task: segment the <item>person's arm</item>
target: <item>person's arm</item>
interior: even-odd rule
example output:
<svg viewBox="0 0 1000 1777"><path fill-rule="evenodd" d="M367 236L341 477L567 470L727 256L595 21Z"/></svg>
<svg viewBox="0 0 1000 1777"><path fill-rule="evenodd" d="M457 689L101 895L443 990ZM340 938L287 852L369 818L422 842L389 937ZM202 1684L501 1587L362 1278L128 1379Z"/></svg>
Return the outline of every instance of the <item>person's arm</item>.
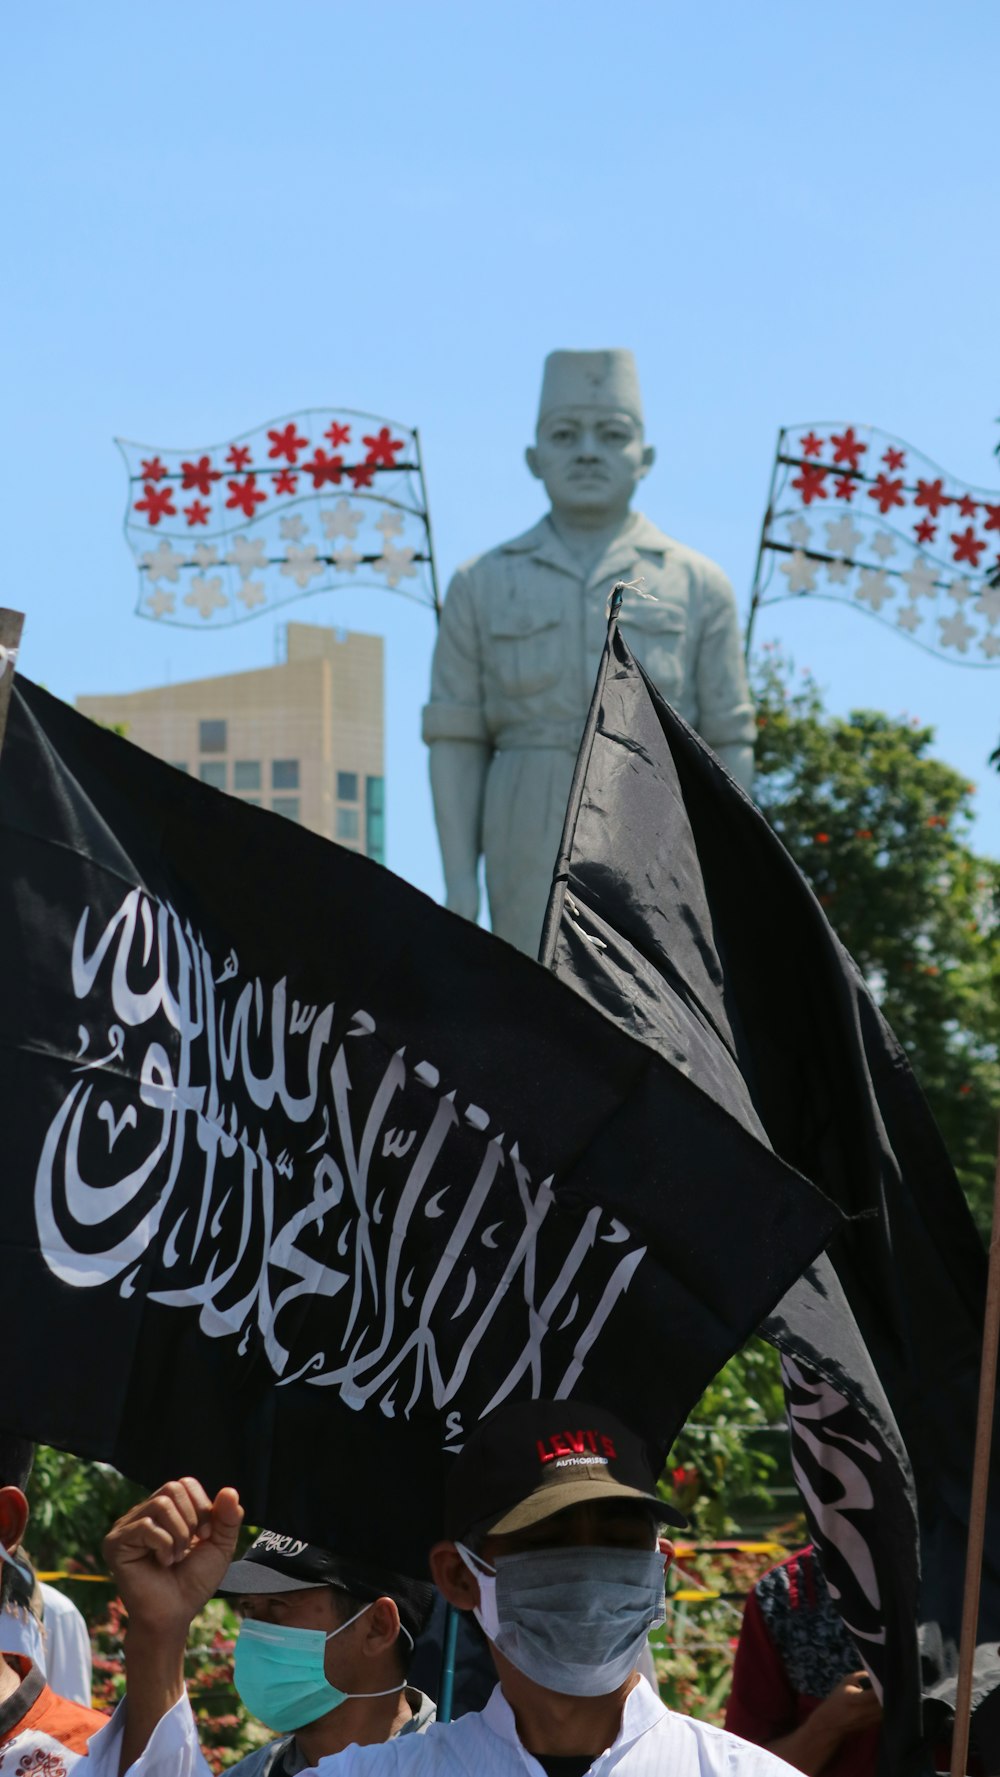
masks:
<svg viewBox="0 0 1000 1777"><path fill-rule="evenodd" d="M769 1743L766 1749L808 1777L817 1777L847 1738L878 1726L882 1716L881 1706L865 1675L862 1671L844 1679L793 1732Z"/></svg>
<svg viewBox="0 0 1000 1777"><path fill-rule="evenodd" d="M432 668L431 697L423 712L423 737L430 750L430 778L445 880L447 908L472 920L477 919L479 904L478 866L482 845L482 817L487 773L493 750L485 721L481 650L472 585L466 573L460 570L453 578L443 608Z"/></svg>
<svg viewBox="0 0 1000 1777"><path fill-rule="evenodd" d="M472 921L477 920L479 908L478 866L481 849L482 811L490 752L486 746L468 741L439 739L430 744L430 775L435 815L445 880L447 908Z"/></svg>
<svg viewBox="0 0 1000 1777"><path fill-rule="evenodd" d="M753 748L756 735L756 720L748 686L739 622L733 592L723 573L716 569L702 589L696 673L696 687L699 715L697 731L744 789L750 792L753 781Z"/></svg>
<svg viewBox="0 0 1000 1777"><path fill-rule="evenodd" d="M169 1483L120 1519L104 1541L104 1554L128 1613L125 1651L127 1698L119 1768L122 1777L142 1754L158 1723L184 1695L183 1659L190 1623L215 1591L233 1557L243 1513L236 1491L224 1487L212 1501L197 1481L188 1477Z"/></svg>

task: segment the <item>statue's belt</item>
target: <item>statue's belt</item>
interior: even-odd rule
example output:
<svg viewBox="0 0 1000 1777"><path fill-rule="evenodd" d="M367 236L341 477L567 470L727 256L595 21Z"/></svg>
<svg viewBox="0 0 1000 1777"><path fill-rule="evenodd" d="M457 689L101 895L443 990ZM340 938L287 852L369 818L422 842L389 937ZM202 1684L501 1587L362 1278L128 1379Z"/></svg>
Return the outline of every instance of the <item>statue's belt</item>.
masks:
<svg viewBox="0 0 1000 1777"><path fill-rule="evenodd" d="M492 738L495 751L520 750L553 750L570 752L575 756L579 748L584 722L580 721L561 724L548 723L543 725L522 724L509 726L497 732Z"/></svg>

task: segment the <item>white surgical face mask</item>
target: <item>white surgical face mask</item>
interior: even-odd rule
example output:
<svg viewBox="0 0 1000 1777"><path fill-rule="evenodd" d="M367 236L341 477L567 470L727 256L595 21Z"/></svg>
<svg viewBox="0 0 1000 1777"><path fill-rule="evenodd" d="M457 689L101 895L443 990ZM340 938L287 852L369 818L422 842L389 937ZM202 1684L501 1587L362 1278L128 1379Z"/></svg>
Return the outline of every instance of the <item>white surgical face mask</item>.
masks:
<svg viewBox="0 0 1000 1777"><path fill-rule="evenodd" d="M631 1675L649 1631L665 1620L664 1574L666 1562L662 1552L621 1548L563 1547L501 1557L494 1569L459 1544L461 1557L480 1585L480 1604L474 1614L489 1639L519 1671L540 1685L564 1695L600 1696L612 1693Z"/></svg>

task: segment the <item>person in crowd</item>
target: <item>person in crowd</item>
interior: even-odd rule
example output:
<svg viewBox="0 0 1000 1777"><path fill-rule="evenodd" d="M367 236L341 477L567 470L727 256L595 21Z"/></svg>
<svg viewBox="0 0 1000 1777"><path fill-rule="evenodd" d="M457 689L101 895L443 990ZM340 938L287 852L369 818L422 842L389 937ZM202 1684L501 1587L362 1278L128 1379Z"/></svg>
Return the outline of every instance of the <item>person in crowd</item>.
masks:
<svg viewBox="0 0 1000 1777"><path fill-rule="evenodd" d="M230 1597L242 1618L235 1654L234 1684L247 1709L278 1736L231 1767L243 1777L291 1777L354 1744L375 1745L394 1736L423 1732L435 1717L431 1699L407 1684L407 1670L414 1643L425 1624L433 1598L432 1585L368 1566L292 1536L263 1529L243 1558L232 1562L207 1592L213 1564L205 1566L205 1583L182 1587L190 1614L185 1624L179 1611L157 1613L174 1649L183 1647L192 1620L215 1589ZM130 1684L145 1633L150 1573L136 1591L134 1574L163 1543L163 1530L192 1529L212 1515L212 1503L194 1479L172 1481L120 1519L104 1542L105 1557L129 1609ZM242 1514L232 1494L223 1549L234 1542Z"/></svg>
<svg viewBox="0 0 1000 1777"><path fill-rule="evenodd" d="M789 1767L772 1754L713 1726L669 1711L635 1669L650 1631L665 1615L664 1576L673 1546L657 1534L661 1522L685 1523L657 1494L654 1467L642 1442L608 1412L581 1401L507 1402L476 1427L450 1471L444 1514L446 1537L430 1551L431 1573L448 1604L474 1614L488 1639L499 1682L484 1710L379 1745L349 1745L317 1771L347 1777L521 1777L539 1764L546 1777L583 1777L590 1771L644 1777L777 1777ZM105 1749L119 1748L119 1772L142 1777L186 1777L204 1770L181 1673L184 1636L192 1614L218 1586L232 1556L241 1516L238 1496L226 1487L212 1501L190 1480L154 1497L113 1532L107 1547L130 1617L126 1648L129 1695L106 1734Z"/></svg>
<svg viewBox="0 0 1000 1777"><path fill-rule="evenodd" d="M729 1730L778 1754L796 1770L819 1777L876 1777L881 1707L859 1654L830 1596L815 1549L811 1545L791 1555L763 1575L747 1598L734 1667L733 1683L725 1720Z"/></svg>
<svg viewBox="0 0 1000 1777"><path fill-rule="evenodd" d="M240 1777L291 1777L351 1744L374 1744L397 1735L423 1732L436 1717L432 1699L405 1681L412 1649L426 1623L434 1594L431 1585L353 1562L316 1545L265 1530L225 1575L218 1590L230 1596L243 1620L236 1652L235 1686L249 1711L279 1733L277 1738L229 1768ZM348 1677L340 1662L339 1639L352 1626L366 1621L376 1640L364 1674L365 1693L345 1694L334 1680ZM306 1643L301 1632L325 1637L322 1661L315 1658L319 1643ZM304 1655L297 1669L289 1654L295 1647Z"/></svg>
<svg viewBox="0 0 1000 1777"><path fill-rule="evenodd" d="M25 1653L35 1662L53 1691L68 1700L90 1706L92 1694L92 1646L85 1618L72 1600L52 1584L39 1581L23 1544L19 1550L20 1573L13 1570L12 1592L0 1610L0 1653Z"/></svg>
<svg viewBox="0 0 1000 1777"><path fill-rule="evenodd" d="M102 1713L54 1693L30 1652L0 1652L0 1770L21 1773L37 1773L37 1777L63 1777L87 1754L88 1742L107 1722ZM27 1606L34 1577L18 1562L18 1553L28 1521L28 1506L25 1494L34 1454L31 1442L0 1431L0 1615L9 1605L8 1621Z"/></svg>

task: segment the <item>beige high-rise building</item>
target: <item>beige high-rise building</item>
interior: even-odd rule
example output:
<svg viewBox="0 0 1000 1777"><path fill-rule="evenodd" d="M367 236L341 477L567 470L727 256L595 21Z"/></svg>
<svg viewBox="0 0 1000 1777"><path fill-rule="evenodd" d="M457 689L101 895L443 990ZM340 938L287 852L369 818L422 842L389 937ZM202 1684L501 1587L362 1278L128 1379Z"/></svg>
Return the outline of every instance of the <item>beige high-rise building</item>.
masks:
<svg viewBox="0 0 1000 1777"><path fill-rule="evenodd" d="M80 696L76 708L98 722L123 725L127 738L163 760L244 801L274 810L319 834L385 862L383 640L379 637L290 622L284 664L121 695Z"/></svg>

